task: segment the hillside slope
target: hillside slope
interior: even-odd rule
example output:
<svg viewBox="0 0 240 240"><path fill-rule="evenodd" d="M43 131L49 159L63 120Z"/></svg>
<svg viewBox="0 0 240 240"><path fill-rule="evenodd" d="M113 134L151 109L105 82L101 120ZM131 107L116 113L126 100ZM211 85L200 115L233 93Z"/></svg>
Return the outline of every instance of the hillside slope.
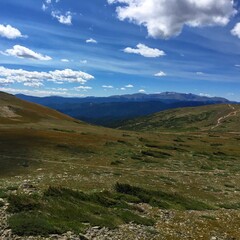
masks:
<svg viewBox="0 0 240 240"><path fill-rule="evenodd" d="M12 95L2 92L0 92L0 124L5 124L28 123L33 123L38 122L42 120L59 120L72 121L74 120L70 117L66 115L60 113L54 110L35 104L19 99L16 97Z"/></svg>
<svg viewBox="0 0 240 240"><path fill-rule="evenodd" d="M217 131L231 131L236 132L240 131L239 123L240 121L240 104L221 104L219 105L212 105L197 107L184 108L164 111L155 114L140 118L135 119L124 123L119 129L142 131L148 131L152 132L159 131L210 131L208 130Z"/></svg>

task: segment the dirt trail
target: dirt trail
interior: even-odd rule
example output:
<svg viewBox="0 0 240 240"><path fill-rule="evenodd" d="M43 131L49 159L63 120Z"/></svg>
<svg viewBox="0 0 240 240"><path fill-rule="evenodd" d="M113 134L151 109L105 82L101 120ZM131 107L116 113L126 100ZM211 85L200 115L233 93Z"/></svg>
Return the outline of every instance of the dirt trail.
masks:
<svg viewBox="0 0 240 240"><path fill-rule="evenodd" d="M218 127L222 124L224 120L230 117L232 117L236 116L239 111L235 109L235 107L229 104L229 106L228 104L229 108L233 110L234 111L232 111L228 114L219 118L217 121L217 124L211 128L212 130Z"/></svg>

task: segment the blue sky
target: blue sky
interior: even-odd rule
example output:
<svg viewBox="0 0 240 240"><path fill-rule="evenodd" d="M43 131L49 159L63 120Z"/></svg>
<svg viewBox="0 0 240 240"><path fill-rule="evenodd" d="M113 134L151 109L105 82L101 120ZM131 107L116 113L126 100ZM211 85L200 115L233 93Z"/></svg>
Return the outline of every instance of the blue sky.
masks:
<svg viewBox="0 0 240 240"><path fill-rule="evenodd" d="M74 0L0 0L0 90L12 93L24 93L30 95L44 96L49 95L76 96L105 96L140 92L151 93L170 91L182 92L213 96L221 96L233 100L240 101L240 26L239 1L219 0L183 0L180 5L178 0L167 1L159 0L92 0L88 1Z"/></svg>

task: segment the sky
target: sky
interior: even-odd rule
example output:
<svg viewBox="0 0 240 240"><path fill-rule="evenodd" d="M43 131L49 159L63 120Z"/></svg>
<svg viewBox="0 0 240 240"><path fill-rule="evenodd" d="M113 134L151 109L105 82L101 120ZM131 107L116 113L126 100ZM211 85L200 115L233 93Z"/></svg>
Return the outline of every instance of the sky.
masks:
<svg viewBox="0 0 240 240"><path fill-rule="evenodd" d="M57 95L66 97L105 96L139 93L156 93L168 91L175 92L192 93L205 96L221 96L231 100L240 101L240 1L223 0L89 0L0 0L0 90L14 94L21 93L28 95L41 96Z"/></svg>

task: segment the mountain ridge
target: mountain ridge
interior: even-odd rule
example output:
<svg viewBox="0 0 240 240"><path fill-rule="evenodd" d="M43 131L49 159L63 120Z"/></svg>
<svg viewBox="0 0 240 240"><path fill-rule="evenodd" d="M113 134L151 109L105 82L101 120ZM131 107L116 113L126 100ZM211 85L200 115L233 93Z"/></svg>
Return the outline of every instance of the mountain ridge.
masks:
<svg viewBox="0 0 240 240"><path fill-rule="evenodd" d="M140 93L131 94L117 95L113 95L105 97L96 97L92 96L84 97L70 97L54 96L40 97L36 97L28 95L20 94L16 94L16 96L22 99L32 101L36 101L43 102L43 104L46 100L51 102L52 101L57 100L61 102L62 99L65 103L74 103L95 102L100 103L121 101L139 101L137 102L145 101L149 101L154 100L170 102L179 101L190 101L213 102L230 102L228 99L220 97L212 97L202 96L190 93L165 92L161 93L150 94Z"/></svg>

